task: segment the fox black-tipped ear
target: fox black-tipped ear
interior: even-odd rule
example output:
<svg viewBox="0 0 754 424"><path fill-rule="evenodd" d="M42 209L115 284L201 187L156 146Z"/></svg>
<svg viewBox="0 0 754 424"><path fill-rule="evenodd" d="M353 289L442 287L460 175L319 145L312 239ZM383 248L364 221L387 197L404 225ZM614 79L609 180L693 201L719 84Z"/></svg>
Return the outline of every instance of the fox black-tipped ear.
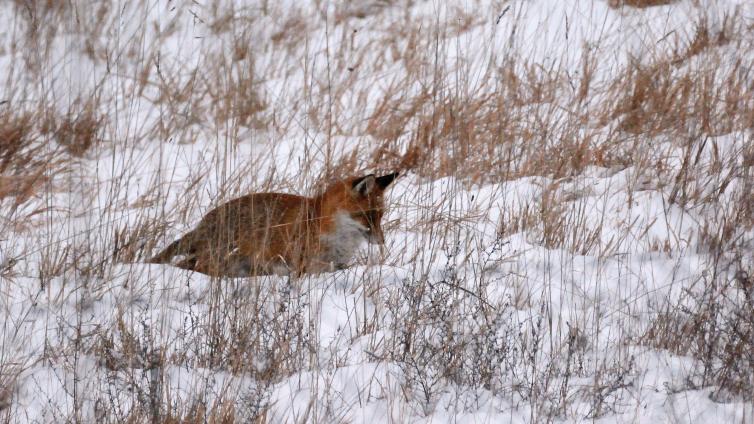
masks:
<svg viewBox="0 0 754 424"><path fill-rule="evenodd" d="M374 188L376 183L376 179L373 173L368 175L360 178L358 178L352 182L352 194L359 196L366 196L371 193Z"/></svg>
<svg viewBox="0 0 754 424"><path fill-rule="evenodd" d="M388 186L390 185L399 174L397 171L393 173L382 176L376 178L376 182L379 187L384 190Z"/></svg>

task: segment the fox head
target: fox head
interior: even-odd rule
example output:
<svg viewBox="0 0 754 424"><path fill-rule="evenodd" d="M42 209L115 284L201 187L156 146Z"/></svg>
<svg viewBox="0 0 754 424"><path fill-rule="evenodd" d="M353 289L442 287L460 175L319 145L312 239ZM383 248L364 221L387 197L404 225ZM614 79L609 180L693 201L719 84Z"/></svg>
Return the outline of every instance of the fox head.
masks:
<svg viewBox="0 0 754 424"><path fill-rule="evenodd" d="M384 236L381 226L381 220L384 213L384 200L383 195L386 189L398 175L398 173L392 173L382 176L368 175L344 180L329 189L323 194L324 202L323 214L335 217L334 226L351 226L361 234L369 243L378 244L384 244Z"/></svg>

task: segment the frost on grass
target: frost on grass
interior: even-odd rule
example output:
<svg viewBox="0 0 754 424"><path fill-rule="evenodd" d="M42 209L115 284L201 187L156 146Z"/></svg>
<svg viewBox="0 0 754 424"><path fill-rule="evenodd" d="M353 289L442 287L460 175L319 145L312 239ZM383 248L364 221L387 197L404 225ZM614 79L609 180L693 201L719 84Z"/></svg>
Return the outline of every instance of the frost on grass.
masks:
<svg viewBox="0 0 754 424"><path fill-rule="evenodd" d="M227 1L211 3L142 0L115 7L109 3L18 1L1 4L0 65L5 86L0 101L0 413L2 422L312 422L603 421L744 422L754 414L754 309L754 142L751 6L740 2L676 1L483 1L474 3L410 1L299 2ZM297 278L216 279L142 261L193 226L208 210L238 195L261 190L313 195L325 181L351 174L401 171L387 198L385 247L362 245L349 269Z"/></svg>

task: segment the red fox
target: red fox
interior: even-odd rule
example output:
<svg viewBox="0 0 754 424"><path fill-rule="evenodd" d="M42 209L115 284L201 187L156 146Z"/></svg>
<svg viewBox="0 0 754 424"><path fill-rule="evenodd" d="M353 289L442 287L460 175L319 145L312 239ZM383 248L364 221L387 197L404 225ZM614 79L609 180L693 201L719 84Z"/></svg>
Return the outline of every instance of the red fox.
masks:
<svg viewBox="0 0 754 424"><path fill-rule="evenodd" d="M178 256L182 256L175 266L214 276L242 277L256 275L279 274L284 275L320 272L344 268L363 239L374 244L384 244L384 235L380 225L384 209L383 193L398 174L392 173L377 177L373 174L339 181L329 186L320 194L313 198L281 193L256 193L237 198L221 205L205 215L197 227L150 259L148 263L170 263Z"/></svg>

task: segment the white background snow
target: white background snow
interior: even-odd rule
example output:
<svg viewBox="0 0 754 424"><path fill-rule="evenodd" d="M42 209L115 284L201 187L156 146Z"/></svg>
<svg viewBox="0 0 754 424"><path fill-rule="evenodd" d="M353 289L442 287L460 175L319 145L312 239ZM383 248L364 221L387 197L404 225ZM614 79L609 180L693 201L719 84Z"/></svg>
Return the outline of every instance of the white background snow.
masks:
<svg viewBox="0 0 754 424"><path fill-rule="evenodd" d="M750 65L754 50L740 48L751 38L754 6L748 1L682 1L648 8L610 7L606 1L547 0L515 1L251 1L220 2L143 0L108 3L73 1L63 12L45 12L44 2L32 2L38 22L55 13L61 26L48 39L33 41L27 35L33 9L11 1L0 3L0 72L6 88L0 99L19 109L43 103L63 114L80 106L81 99L96 97L102 119L101 142L51 176L49 184L19 206L8 196L0 204L0 338L0 416L8 422L119 422L131 416L154 419L190 414L192 408L231 408L236 421L297 422L754 422L752 398L719 395L719 386L699 376L700 359L660 348L642 339L658 317L713 281L734 280L733 271L719 266L720 258L701 246L704 225L735 209L753 174L734 174L715 203L692 207L668 201L685 153L670 139L646 140L645 157L661 157L668 168L647 175L646 168L586 166L579 174L557 179L547 174L471 181L455 175L430 177L409 171L388 191L385 248L364 245L347 270L293 279L278 276L221 280L167 266L140 264L144 258L194 226L206 211L233 197L262 189L314 195L325 168L355 152L355 170L386 173L388 166L370 162L376 144L366 125L383 98L415 97L442 69L445 92L470 93L515 56L578 81L586 53L595 58L593 87L609 84L628 65L674 49L674 40L691 38L702 16L713 31L722 27L725 15L740 17L742 44L724 44L692 60L705 61L713 54L722 69L740 59ZM717 187L730 170L747 166L741 155L751 141L751 127L711 136L697 158L708 188ZM551 206L567 219L565 241L549 243L547 221L504 232L505 223ZM149 247L130 262L116 257L117 233L135 234L135 246ZM265 104L258 113L244 114L217 94L232 92ZM151 242L135 230L150 223L162 225ZM752 228L738 228L741 245L751 247ZM743 249L736 260L752 269L752 250ZM61 151L53 134L47 136L45 152ZM409 143L412 129L406 128L396 145ZM599 90L581 107L599 103Z"/></svg>

